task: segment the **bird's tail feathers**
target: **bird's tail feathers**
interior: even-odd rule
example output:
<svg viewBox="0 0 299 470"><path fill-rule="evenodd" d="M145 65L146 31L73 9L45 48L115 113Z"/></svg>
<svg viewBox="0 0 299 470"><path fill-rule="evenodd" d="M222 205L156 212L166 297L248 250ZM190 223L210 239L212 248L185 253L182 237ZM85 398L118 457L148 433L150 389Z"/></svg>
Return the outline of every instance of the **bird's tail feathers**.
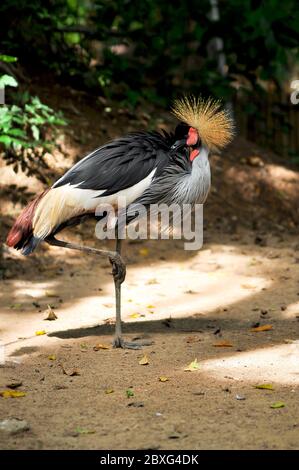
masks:
<svg viewBox="0 0 299 470"><path fill-rule="evenodd" d="M22 249L22 254L27 255L33 252L40 240L36 237L33 236L33 230L32 223L36 209L40 201L50 189L47 189L27 205L16 220L7 237L6 243L9 247L13 247L17 249Z"/></svg>

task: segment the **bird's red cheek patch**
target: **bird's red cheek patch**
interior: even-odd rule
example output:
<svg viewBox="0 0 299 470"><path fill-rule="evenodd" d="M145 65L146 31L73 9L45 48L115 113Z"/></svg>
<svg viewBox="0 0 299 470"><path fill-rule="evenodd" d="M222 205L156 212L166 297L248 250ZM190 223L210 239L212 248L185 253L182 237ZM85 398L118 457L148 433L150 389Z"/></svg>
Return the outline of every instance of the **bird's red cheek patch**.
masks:
<svg viewBox="0 0 299 470"><path fill-rule="evenodd" d="M191 152L190 157L190 161L193 161L199 154L200 153L198 149L195 149Z"/></svg>
<svg viewBox="0 0 299 470"><path fill-rule="evenodd" d="M191 127L189 130L188 135L188 137L186 143L189 147L190 146L196 145L196 144L198 140L198 134L197 130Z"/></svg>

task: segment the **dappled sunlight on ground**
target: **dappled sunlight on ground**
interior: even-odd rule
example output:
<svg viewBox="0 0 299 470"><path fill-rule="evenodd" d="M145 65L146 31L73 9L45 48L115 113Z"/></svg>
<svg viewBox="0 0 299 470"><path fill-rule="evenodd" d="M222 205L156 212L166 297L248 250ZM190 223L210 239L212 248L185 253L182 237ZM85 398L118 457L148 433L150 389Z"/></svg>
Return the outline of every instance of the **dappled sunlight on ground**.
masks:
<svg viewBox="0 0 299 470"><path fill-rule="evenodd" d="M174 261L148 259L141 265L129 265L126 281L123 285L123 319L128 322L156 321L170 317L184 318L194 315L223 315L223 311L242 301L249 300L252 295L259 295L267 288L271 288L272 281L268 275L262 275L262 269L252 271L252 258L246 251L240 252L239 247L219 244L200 251L190 259ZM2 293L1 302L2 306L0 322L1 339L8 342L21 342L33 336L36 330L46 329L48 333L58 330L65 330L98 324L109 318L114 318L114 290L109 263L92 269L88 268L93 261L93 257L83 258L77 255L75 266L67 267L60 275L43 282L35 280L16 280L6 281L6 289ZM44 322L46 306L51 304L59 317L55 322ZM259 268L266 259L259 255ZM250 321L250 315L245 315L242 321ZM47 274L47 266L43 275ZM227 318L232 314L226 313Z"/></svg>
<svg viewBox="0 0 299 470"><path fill-rule="evenodd" d="M211 376L224 381L229 375L233 380L250 382L254 384L266 382L299 386L299 341L291 341L290 339L289 344L277 345L269 347L263 347L250 351L242 352L215 359L210 359L203 362L201 370Z"/></svg>

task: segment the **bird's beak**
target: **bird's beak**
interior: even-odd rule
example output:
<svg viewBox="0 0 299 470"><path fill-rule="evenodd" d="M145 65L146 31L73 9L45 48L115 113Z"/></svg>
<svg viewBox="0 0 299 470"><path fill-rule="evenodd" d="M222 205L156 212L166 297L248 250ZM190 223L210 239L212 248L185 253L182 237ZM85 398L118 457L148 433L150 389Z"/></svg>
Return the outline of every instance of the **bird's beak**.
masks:
<svg viewBox="0 0 299 470"><path fill-rule="evenodd" d="M180 140L175 142L171 147L171 151L173 152L175 151L181 147L185 146L186 144L186 139L182 139Z"/></svg>

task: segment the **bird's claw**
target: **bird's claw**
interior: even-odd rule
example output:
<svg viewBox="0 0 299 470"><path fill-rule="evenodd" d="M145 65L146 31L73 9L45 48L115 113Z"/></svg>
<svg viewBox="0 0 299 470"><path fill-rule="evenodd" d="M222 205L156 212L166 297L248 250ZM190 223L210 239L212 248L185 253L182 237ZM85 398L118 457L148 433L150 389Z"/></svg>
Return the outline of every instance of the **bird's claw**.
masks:
<svg viewBox="0 0 299 470"><path fill-rule="evenodd" d="M128 349L139 350L143 348L141 347L148 346L149 346L153 344L153 341L147 341L136 343L138 342L132 342L126 341L121 337L115 337L113 341L113 348L117 348Z"/></svg>

